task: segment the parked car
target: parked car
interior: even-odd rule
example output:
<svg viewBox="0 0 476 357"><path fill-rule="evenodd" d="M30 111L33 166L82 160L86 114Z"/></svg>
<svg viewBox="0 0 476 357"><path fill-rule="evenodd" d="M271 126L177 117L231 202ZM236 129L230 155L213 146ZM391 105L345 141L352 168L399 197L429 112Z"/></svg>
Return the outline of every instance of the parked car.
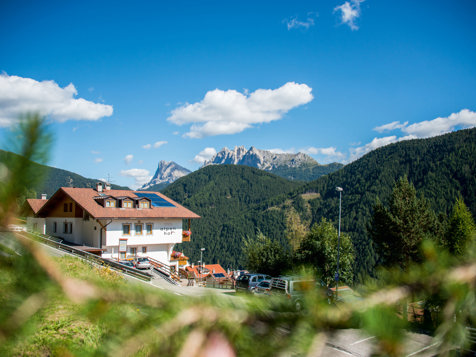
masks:
<svg viewBox="0 0 476 357"><path fill-rule="evenodd" d="M249 274L244 274L239 276L236 281L235 288L236 291L251 292L255 288L258 283L264 280L268 280L272 278L268 275L262 274L255 274L247 273Z"/></svg>
<svg viewBox="0 0 476 357"><path fill-rule="evenodd" d="M148 258L146 257L140 257L135 260L135 267L138 269L151 269L152 267L152 266Z"/></svg>
<svg viewBox="0 0 476 357"><path fill-rule="evenodd" d="M119 261L119 263L126 266L131 268L135 268L133 261L129 260L123 260Z"/></svg>
<svg viewBox="0 0 476 357"><path fill-rule="evenodd" d="M262 281L258 283L254 289L252 291L253 294L257 294L262 295L262 294L267 295L269 295L271 281L269 280L262 280Z"/></svg>
<svg viewBox="0 0 476 357"><path fill-rule="evenodd" d="M291 300L292 307L297 311L301 311L303 309L304 297L304 292L308 290L316 288L316 282L307 278L296 276L282 276L284 277L274 278L271 281L269 293L272 295L284 296Z"/></svg>

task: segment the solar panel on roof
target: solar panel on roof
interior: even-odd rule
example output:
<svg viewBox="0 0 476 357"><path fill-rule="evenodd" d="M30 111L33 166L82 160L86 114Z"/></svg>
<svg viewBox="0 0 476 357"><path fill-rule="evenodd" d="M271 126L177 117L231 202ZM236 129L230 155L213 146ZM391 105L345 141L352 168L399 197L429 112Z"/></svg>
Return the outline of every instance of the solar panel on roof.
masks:
<svg viewBox="0 0 476 357"><path fill-rule="evenodd" d="M215 273L214 276L218 278L222 278L226 276L222 273Z"/></svg>
<svg viewBox="0 0 476 357"><path fill-rule="evenodd" d="M141 193L135 192L136 196L150 199L151 201L152 206L157 207L175 207L174 205L156 194L152 193Z"/></svg>

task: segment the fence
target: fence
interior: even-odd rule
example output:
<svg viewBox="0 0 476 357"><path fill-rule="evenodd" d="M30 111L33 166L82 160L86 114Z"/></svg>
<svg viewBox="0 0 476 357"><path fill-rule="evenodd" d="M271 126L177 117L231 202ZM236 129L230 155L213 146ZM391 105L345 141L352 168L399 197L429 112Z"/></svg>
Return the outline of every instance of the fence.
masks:
<svg viewBox="0 0 476 357"><path fill-rule="evenodd" d="M111 260L107 260L96 255L62 243L61 239L56 238L42 234L33 232L15 232L15 234L20 235L25 238L37 240L47 245L73 254L93 263L103 266L107 266L113 269L137 278L146 281L150 281L152 278L150 274L146 273Z"/></svg>

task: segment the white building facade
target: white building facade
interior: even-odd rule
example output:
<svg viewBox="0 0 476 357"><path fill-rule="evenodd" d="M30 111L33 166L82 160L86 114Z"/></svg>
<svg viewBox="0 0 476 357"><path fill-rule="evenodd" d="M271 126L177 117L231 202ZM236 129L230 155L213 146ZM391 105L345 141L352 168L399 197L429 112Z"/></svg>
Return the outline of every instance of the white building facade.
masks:
<svg viewBox="0 0 476 357"><path fill-rule="evenodd" d="M27 219L28 229L34 229L45 234L60 238L69 243L82 246L106 258L117 260L146 256L168 265L172 264L171 257L174 245L190 239L190 220L199 216L161 194L156 192L149 192L79 188L61 188L46 202L34 202L44 200L27 200L31 208L30 215ZM188 230L183 230L184 219L188 221Z"/></svg>

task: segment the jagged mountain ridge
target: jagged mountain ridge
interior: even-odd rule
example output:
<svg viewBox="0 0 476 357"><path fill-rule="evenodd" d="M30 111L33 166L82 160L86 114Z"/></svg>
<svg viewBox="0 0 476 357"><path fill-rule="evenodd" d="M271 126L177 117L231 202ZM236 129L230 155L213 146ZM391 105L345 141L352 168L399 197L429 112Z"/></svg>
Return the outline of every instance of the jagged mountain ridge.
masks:
<svg viewBox="0 0 476 357"><path fill-rule="evenodd" d="M173 161L169 162L161 160L158 164L157 170L151 180L140 188L142 190L146 190L152 187L157 185L164 186L171 183L184 176L188 175L191 171L179 165Z"/></svg>
<svg viewBox="0 0 476 357"><path fill-rule="evenodd" d="M270 151L258 149L252 146L248 151L244 146L237 146L231 150L225 147L213 157L204 163L203 167L211 165L227 164L242 165L253 167L270 172L284 178L291 180L310 181L316 179L321 176L331 173L341 168L343 165L339 163L333 163L326 165L322 165L308 155L301 153L294 154L286 153L274 153Z"/></svg>
<svg viewBox="0 0 476 357"><path fill-rule="evenodd" d="M274 153L270 151L257 149L253 146L248 150L243 146L237 146L232 150L225 147L213 157L204 163L203 167L214 164L228 164L243 165L253 167L264 170L269 171L281 166L298 167L305 165L318 165L317 161L305 154L301 153L294 154L284 153Z"/></svg>

